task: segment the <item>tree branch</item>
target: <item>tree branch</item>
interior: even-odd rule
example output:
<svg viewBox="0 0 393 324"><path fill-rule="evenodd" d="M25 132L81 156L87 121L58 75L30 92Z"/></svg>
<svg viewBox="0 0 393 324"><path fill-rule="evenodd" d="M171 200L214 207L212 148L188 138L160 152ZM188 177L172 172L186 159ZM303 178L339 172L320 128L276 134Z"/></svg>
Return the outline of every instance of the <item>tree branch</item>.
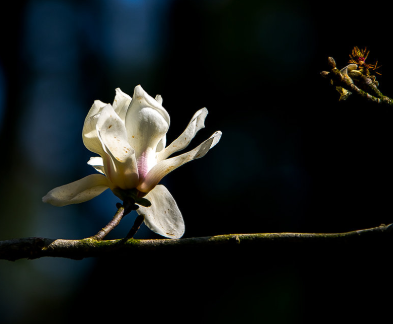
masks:
<svg viewBox="0 0 393 324"><path fill-rule="evenodd" d="M44 257L58 257L74 259L81 259L89 257L115 256L119 255L126 256L139 252L148 253L155 250L173 250L177 249L206 248L216 247L220 249L224 247L232 248L233 246L246 247L254 246L259 248L270 244L289 244L303 242L308 244L321 243L344 242L367 242L368 244L380 239L385 240L393 240L393 223L389 225L382 225L378 227L342 233L273 233L251 234L233 234L203 237L176 239L138 240L134 239L98 240L91 238L76 240L54 239L35 237L0 241L0 259L8 260L12 261L24 258L32 259Z"/></svg>

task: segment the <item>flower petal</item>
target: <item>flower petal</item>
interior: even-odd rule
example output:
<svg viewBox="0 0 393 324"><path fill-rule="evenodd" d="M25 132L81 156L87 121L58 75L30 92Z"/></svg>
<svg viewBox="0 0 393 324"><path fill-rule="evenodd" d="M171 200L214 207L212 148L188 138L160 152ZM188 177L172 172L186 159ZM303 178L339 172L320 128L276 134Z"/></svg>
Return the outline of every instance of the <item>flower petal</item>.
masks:
<svg viewBox="0 0 393 324"><path fill-rule="evenodd" d="M145 152L149 149L155 154L157 145L169 129L170 120L169 115L159 102L158 102L147 94L140 85L135 88L132 100L126 115L125 121L128 137L128 141L135 150L136 157L137 159Z"/></svg>
<svg viewBox="0 0 393 324"><path fill-rule="evenodd" d="M59 207L71 204L75 204L84 202L89 200L97 196L110 187L109 186L107 178L105 176L98 174L93 174L76 181L53 189L46 194L42 199L44 203L48 203Z"/></svg>
<svg viewBox="0 0 393 324"><path fill-rule="evenodd" d="M151 207L146 207L140 206L137 210L138 214L145 216L145 223L149 229L158 234L170 238L179 238L183 236L185 229L184 222L180 211L174 199L166 187L162 185L158 185L144 197L152 202Z"/></svg>
<svg viewBox="0 0 393 324"><path fill-rule="evenodd" d="M113 184L123 189L130 189L135 188L139 181L136 159L134 150L127 141L127 134L124 123L116 113L111 105L107 105L102 110L96 126L98 137L105 153L102 156L106 175Z"/></svg>
<svg viewBox="0 0 393 324"><path fill-rule="evenodd" d="M116 95L113 103L113 107L115 111L124 122L126 114L126 113L130 104L132 99L129 95L122 92L120 88L116 88L115 91L116 91Z"/></svg>
<svg viewBox="0 0 393 324"><path fill-rule="evenodd" d="M143 192L148 192L154 188L159 182L163 177L175 169L184 164L191 161L202 157L213 147L218 143L221 137L222 133L219 131L217 131L207 140L194 149L188 152L178 156L168 159L162 161L158 163L150 170L145 179L142 183L140 183L137 189Z"/></svg>
<svg viewBox="0 0 393 324"><path fill-rule="evenodd" d="M86 148L91 151L100 155L104 153L103 149L98 137L96 130L96 126L100 113L107 104L104 103L98 100L96 100L89 111L87 116L85 120L82 132L82 136L83 142Z"/></svg>
<svg viewBox="0 0 393 324"><path fill-rule="evenodd" d="M105 172L103 163L103 159L100 157L91 157L87 164L91 165L96 171L100 172L100 173L105 175Z"/></svg>
<svg viewBox="0 0 393 324"><path fill-rule="evenodd" d="M165 159L174 153L183 149L186 148L199 130L205 127L204 122L209 111L205 108L202 108L195 113L185 130L180 136L167 147L162 151L158 154L157 159L158 162ZM158 147L156 152L159 152Z"/></svg>

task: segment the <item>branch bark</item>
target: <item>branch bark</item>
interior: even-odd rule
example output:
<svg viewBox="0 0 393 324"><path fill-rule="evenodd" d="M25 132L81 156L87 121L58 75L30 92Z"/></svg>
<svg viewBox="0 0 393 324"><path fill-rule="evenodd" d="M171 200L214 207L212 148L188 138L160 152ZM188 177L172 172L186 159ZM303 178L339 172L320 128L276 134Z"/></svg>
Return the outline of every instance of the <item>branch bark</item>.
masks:
<svg viewBox="0 0 393 324"><path fill-rule="evenodd" d="M129 256L139 252L148 253L151 251L155 251L196 248L200 249L216 247L220 249L225 247L232 248L233 246L244 247L248 247L252 246L258 248L265 246L279 244L289 245L295 243L303 242L309 244L319 243L348 242L354 242L358 243L362 242L371 243L377 240L386 240L393 241L393 222L392 224L366 229L342 233L273 233L251 234L233 234L213 236L177 239L139 240L133 239L101 240L97 240L93 238L87 238L79 240L52 239L46 238L34 237L0 241L0 259L13 261L24 258L33 259L44 257L58 257L74 259L81 259L89 257L118 256Z"/></svg>

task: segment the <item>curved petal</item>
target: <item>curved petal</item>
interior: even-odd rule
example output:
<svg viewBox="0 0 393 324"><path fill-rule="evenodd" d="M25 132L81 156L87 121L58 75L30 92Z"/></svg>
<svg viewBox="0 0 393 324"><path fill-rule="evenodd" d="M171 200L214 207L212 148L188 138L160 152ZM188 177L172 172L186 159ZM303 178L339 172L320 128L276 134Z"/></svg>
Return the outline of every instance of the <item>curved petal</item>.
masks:
<svg viewBox="0 0 393 324"><path fill-rule="evenodd" d="M169 115L159 102L158 102L147 94L140 85L135 88L133 98L126 115L125 121L128 137L128 141L135 151L136 157L137 159L145 152L149 149L155 154L157 145L169 129L170 120Z"/></svg>
<svg viewBox="0 0 393 324"><path fill-rule="evenodd" d="M168 159L161 161L150 170L145 179L142 183L140 183L137 189L143 192L148 192L154 188L164 176L184 164L191 161L202 157L213 147L218 143L221 137L222 133L219 131L217 131L207 140L194 149L188 152L178 156Z"/></svg>
<svg viewBox="0 0 393 324"><path fill-rule="evenodd" d="M84 202L89 200L97 196L110 187L109 186L107 178L105 176L98 174L93 174L76 181L53 189L47 193L47 195L42 198L42 201L59 207L71 204L75 204Z"/></svg>
<svg viewBox="0 0 393 324"><path fill-rule="evenodd" d="M183 236L185 229L184 222L180 211L174 199L166 187L162 185L158 185L144 197L150 200L152 204L151 207L146 207L140 206L137 210L138 214L145 216L145 223L149 229L158 234L170 238L179 238Z"/></svg>
<svg viewBox="0 0 393 324"><path fill-rule="evenodd" d="M91 157L87 164L91 165L96 171L100 172L100 173L105 175L105 172L103 163L103 159L100 157Z"/></svg>
<svg viewBox="0 0 393 324"><path fill-rule="evenodd" d="M165 159L174 153L183 149L186 148L199 130L205 127L204 122L209 111L205 108L202 108L195 113L185 130L180 136L167 147L162 151L158 154L157 159L158 162ZM157 150L159 152L158 147Z"/></svg>
<svg viewBox="0 0 393 324"><path fill-rule="evenodd" d="M127 141L127 134L124 123L116 113L111 105L106 105L102 110L97 122L97 133L105 154L102 155L105 172L106 175L113 184L123 189L130 189L135 188L139 181L136 159L134 151Z"/></svg>
<svg viewBox="0 0 393 324"><path fill-rule="evenodd" d="M124 122L126 114L126 113L130 104L132 99L131 98L127 93L122 92L120 88L116 88L115 91L116 91L116 95L113 103L113 107L115 111Z"/></svg>
<svg viewBox="0 0 393 324"><path fill-rule="evenodd" d="M82 136L83 142L86 148L91 151L100 155L104 153L103 149L98 137L96 130L96 126L100 113L107 104L104 103L98 100L96 100L89 111L87 116L85 120L82 132Z"/></svg>

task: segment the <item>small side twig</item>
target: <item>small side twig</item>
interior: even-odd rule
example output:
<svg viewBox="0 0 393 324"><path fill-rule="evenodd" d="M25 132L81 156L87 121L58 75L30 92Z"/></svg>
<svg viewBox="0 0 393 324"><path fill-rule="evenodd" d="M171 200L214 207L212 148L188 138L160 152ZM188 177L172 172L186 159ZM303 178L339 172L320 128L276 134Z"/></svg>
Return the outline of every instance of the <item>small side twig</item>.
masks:
<svg viewBox="0 0 393 324"><path fill-rule="evenodd" d="M125 238L126 239L128 239L133 238L136 233L139 229L144 220L144 216L143 215L139 215L136 219L134 223L134 224Z"/></svg>

